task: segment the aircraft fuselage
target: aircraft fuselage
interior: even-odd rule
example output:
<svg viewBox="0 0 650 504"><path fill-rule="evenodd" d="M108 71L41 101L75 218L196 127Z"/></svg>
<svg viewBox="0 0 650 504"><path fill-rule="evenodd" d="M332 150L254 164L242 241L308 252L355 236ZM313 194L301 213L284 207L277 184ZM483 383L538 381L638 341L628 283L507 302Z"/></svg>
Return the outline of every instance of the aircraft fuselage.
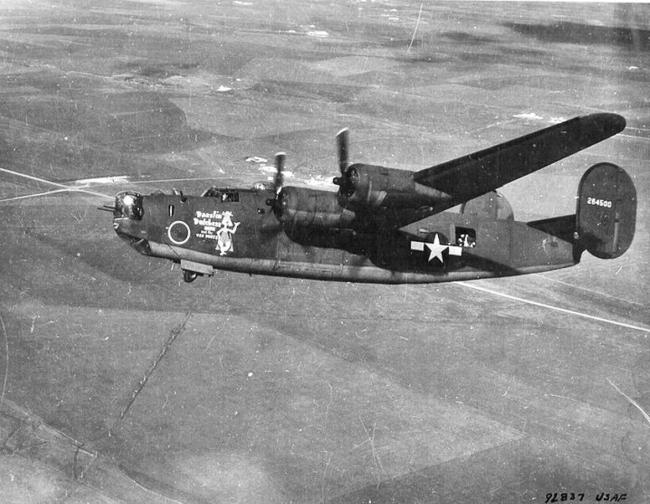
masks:
<svg viewBox="0 0 650 504"><path fill-rule="evenodd" d="M141 198L141 216L114 216L114 229L142 254L164 258L180 263L182 268L209 275L216 269L249 273L344 281L391 283L421 283L465 280L545 271L570 266L580 260L573 241L513 220L487 219L451 212L442 212L419 221L416 229L406 234L396 229L378 232L336 228L325 232L307 227L281 225L267 202L274 194L268 190L231 190L223 189L214 196L187 196L156 193Z"/></svg>

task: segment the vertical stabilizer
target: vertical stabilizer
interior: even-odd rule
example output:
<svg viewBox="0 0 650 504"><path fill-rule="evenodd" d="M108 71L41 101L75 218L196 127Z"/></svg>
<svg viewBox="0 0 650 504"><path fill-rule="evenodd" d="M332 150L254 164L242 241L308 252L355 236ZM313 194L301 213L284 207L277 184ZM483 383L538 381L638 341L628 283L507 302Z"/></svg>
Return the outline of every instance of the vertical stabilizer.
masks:
<svg viewBox="0 0 650 504"><path fill-rule="evenodd" d="M588 169L583 176L579 184L576 217L577 240L579 245L590 252L594 256L605 259L616 258L623 254L631 244L635 231L636 209L636 190L630 177L622 168L610 163L599 163Z"/></svg>

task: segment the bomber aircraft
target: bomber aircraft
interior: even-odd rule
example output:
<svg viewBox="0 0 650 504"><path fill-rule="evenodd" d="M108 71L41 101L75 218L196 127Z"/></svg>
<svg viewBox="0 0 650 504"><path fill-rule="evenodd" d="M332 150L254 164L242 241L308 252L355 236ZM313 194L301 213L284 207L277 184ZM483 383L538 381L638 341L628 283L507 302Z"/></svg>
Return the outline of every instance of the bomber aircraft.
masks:
<svg viewBox="0 0 650 504"><path fill-rule="evenodd" d="M626 171L606 161L588 168L579 182L576 213L529 222L515 221L510 204L495 189L616 134L625 129L625 119L617 114L598 113L574 118L527 135L420 171L410 171L348 161L348 129L337 134L339 175L332 181L339 187L337 192L284 185L285 153L275 155L275 181L250 188L211 187L199 196L189 196L175 189L170 195L159 191L146 196L130 190L117 193L114 204L102 207L112 212L114 231L141 254L167 259L179 264L187 283L202 275L213 275L215 270L352 282L403 283L445 282L540 272L578 264L585 249L600 259L617 258L626 251L634 237L636 213L636 190Z"/></svg>

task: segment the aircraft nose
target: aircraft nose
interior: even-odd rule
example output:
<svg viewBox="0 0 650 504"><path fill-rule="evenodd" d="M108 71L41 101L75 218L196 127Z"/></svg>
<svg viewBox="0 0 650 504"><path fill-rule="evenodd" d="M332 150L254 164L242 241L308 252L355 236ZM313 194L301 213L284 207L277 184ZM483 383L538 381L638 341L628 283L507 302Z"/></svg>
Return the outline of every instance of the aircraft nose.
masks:
<svg viewBox="0 0 650 504"><path fill-rule="evenodd" d="M117 194L115 198L115 204L113 208L113 228L120 237L141 239L145 237L146 231L142 225L143 215L143 196L138 193L129 191L125 191Z"/></svg>
<svg viewBox="0 0 650 504"><path fill-rule="evenodd" d="M117 194L115 198L115 207L114 218L124 217L134 220L141 220L143 216L143 196L137 192L125 191Z"/></svg>
<svg viewBox="0 0 650 504"><path fill-rule="evenodd" d="M124 217L115 217L113 220L113 228L118 236L123 237L130 237L137 233L137 231L133 225L133 221L128 218Z"/></svg>
<svg viewBox="0 0 650 504"><path fill-rule="evenodd" d="M117 235L140 253L147 255L150 253L148 234L145 228L141 226L139 221L135 221L127 217L116 217L113 221L113 228Z"/></svg>

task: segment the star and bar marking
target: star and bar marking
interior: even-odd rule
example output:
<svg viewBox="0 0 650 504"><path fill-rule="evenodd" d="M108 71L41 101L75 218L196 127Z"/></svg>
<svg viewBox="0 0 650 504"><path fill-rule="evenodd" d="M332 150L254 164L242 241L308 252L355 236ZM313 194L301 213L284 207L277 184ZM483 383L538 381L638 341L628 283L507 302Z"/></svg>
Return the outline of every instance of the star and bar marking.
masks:
<svg viewBox="0 0 650 504"><path fill-rule="evenodd" d="M411 250L424 252L426 247L429 251L428 262L431 262L434 258L439 260L441 264L444 264L443 252L447 249L450 255L461 256L463 247L449 244L440 244L439 233L435 233L434 238L432 243L428 242L411 241Z"/></svg>

